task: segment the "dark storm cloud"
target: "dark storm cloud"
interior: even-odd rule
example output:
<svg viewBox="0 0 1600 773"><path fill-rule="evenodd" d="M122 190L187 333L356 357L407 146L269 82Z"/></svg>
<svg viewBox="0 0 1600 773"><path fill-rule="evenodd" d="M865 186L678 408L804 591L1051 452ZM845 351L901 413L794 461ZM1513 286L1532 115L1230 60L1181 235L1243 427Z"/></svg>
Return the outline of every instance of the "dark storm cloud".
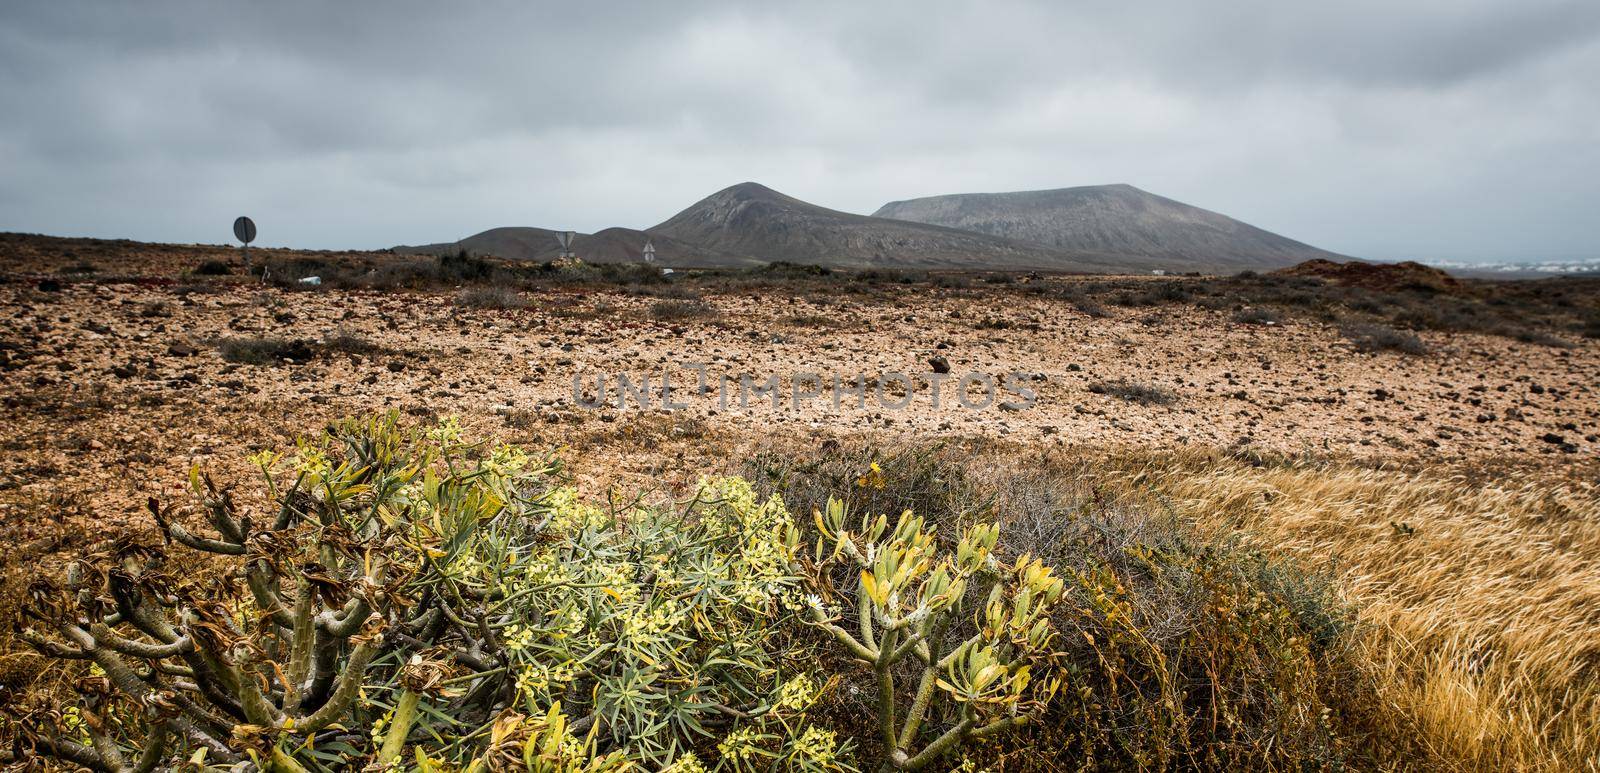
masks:
<svg viewBox="0 0 1600 773"><path fill-rule="evenodd" d="M1595 255L1600 231L1589 211L1600 197L1600 3L1541 0L1306 3L1177 1L1158 3L561 3L6 3L0 21L0 229L220 242L234 214L251 212L268 244L365 247L451 239L501 224L583 228L650 225L716 188L750 178L828 206L867 212L886 200L946 192L1035 188L1126 181L1332 249L1377 257L1517 257Z"/></svg>

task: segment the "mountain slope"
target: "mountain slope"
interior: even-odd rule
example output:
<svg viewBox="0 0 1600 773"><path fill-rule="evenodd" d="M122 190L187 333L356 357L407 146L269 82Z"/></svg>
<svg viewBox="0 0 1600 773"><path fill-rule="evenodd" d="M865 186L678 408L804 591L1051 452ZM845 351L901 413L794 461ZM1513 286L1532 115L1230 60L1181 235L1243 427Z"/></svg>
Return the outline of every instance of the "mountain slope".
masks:
<svg viewBox="0 0 1600 773"><path fill-rule="evenodd" d="M948 227L852 214L817 206L785 195L756 183L747 182L718 191L646 232L731 253L753 255L765 259L848 267L996 269L1036 269L1092 272L1142 270L1157 265L1143 257L1100 250L1067 250Z"/></svg>
<svg viewBox="0 0 1600 773"><path fill-rule="evenodd" d="M581 260L597 263L641 261L643 247L648 240L656 247L656 262L666 267L733 267L759 265L765 261L746 255L739 255L687 243L665 236L649 234L639 230L613 227L590 234L575 234L572 250ZM490 255L514 260L549 261L560 257L561 248L555 230L535 227L502 227L487 230L454 242L395 248L397 252L413 254L446 254L464 250L475 255Z"/></svg>
<svg viewBox="0 0 1600 773"><path fill-rule="evenodd" d="M1230 269L1278 268L1313 259L1341 260L1345 257L1255 227L1226 216L1149 193L1129 185L1108 185L1021 192L947 195L892 202L881 207L873 216L963 229L1038 244L1061 250L1130 254L1174 264L1167 268Z"/></svg>

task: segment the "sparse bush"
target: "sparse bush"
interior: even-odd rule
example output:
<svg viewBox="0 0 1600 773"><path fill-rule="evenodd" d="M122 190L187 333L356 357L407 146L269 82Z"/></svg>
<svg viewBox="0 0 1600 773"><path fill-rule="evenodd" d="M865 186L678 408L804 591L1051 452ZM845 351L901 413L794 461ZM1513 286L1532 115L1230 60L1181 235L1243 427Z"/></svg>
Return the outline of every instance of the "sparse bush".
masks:
<svg viewBox="0 0 1600 773"><path fill-rule="evenodd" d="M384 352L385 348L373 342L358 332L346 327L339 327L324 338L323 347L329 351L360 355L369 355Z"/></svg>
<svg viewBox="0 0 1600 773"><path fill-rule="evenodd" d="M494 264L463 249L455 253L440 255L437 259L438 275L445 280L464 281L479 280L491 277L494 272Z"/></svg>
<svg viewBox="0 0 1600 773"><path fill-rule="evenodd" d="M665 300L652 304L649 309L649 316L655 320L667 322L710 319L719 316L718 311L711 305L703 301Z"/></svg>
<svg viewBox="0 0 1600 773"><path fill-rule="evenodd" d="M269 337L257 337L255 338L229 338L219 341L218 347L223 359L229 362L257 365L272 364L285 360L300 362L309 361L315 354L308 342L304 340Z"/></svg>
<svg viewBox="0 0 1600 773"><path fill-rule="evenodd" d="M454 297L454 305L460 308L510 310L526 308L529 302L517 291L509 287L494 285L470 285L459 290Z"/></svg>
<svg viewBox="0 0 1600 773"><path fill-rule="evenodd" d="M1190 283L1178 281L1160 281L1158 282L1141 282L1114 295L1113 300L1117 305L1137 307L1184 302L1189 300L1195 295Z"/></svg>
<svg viewBox="0 0 1600 773"><path fill-rule="evenodd" d="M192 273L196 275L211 276L218 276L232 274L232 267L225 261L212 259L201 262L193 271Z"/></svg>
<svg viewBox="0 0 1600 773"><path fill-rule="evenodd" d="M1282 324L1282 318L1270 310L1258 307L1237 311L1232 317L1233 321L1244 324L1261 325L1275 325Z"/></svg>
<svg viewBox="0 0 1600 773"><path fill-rule="evenodd" d="M1104 318L1111 315L1100 303L1088 298L1078 298L1073 303L1074 308L1083 313L1091 318Z"/></svg>
<svg viewBox="0 0 1600 773"><path fill-rule="evenodd" d="M1180 398L1175 392L1160 386L1120 380L1114 381L1097 381L1088 385L1088 390L1093 393L1106 395L1142 405L1169 405L1177 402Z"/></svg>
<svg viewBox="0 0 1600 773"><path fill-rule="evenodd" d="M1395 351L1412 355L1421 355L1427 352L1427 345L1414 334L1375 324L1356 324L1347 326L1341 331L1355 346L1359 351L1370 352Z"/></svg>
<svg viewBox="0 0 1600 773"><path fill-rule="evenodd" d="M793 327L822 328L831 328L843 326L841 321L831 315L815 314L808 314L804 315L792 315L784 317L779 320L780 324Z"/></svg>
<svg viewBox="0 0 1600 773"><path fill-rule="evenodd" d="M1556 335L1532 328L1521 328L1507 336L1521 342L1556 348L1574 348L1573 343Z"/></svg>

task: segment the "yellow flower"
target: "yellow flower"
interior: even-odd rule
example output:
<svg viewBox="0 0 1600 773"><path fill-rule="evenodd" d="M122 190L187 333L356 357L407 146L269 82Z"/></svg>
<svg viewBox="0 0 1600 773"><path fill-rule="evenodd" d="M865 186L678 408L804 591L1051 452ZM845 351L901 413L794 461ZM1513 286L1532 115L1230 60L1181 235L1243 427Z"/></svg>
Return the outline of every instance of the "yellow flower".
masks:
<svg viewBox="0 0 1600 773"><path fill-rule="evenodd" d="M458 417L452 415L441 419L437 425L427 433L429 438L441 444L453 444L461 439L462 431Z"/></svg>
<svg viewBox="0 0 1600 773"><path fill-rule="evenodd" d="M794 745L795 753L814 764L824 766L834 763L839 755L835 732L813 725L808 727Z"/></svg>
<svg viewBox="0 0 1600 773"><path fill-rule="evenodd" d="M883 490L886 485L886 479L883 474L881 469L877 462L872 462L868 472L857 478L856 483L857 487L862 488L872 488L878 490Z"/></svg>
<svg viewBox="0 0 1600 773"><path fill-rule="evenodd" d="M759 745L760 736L753 728L745 727L735 730L724 738L718 745L718 751L723 757L739 761L754 758L761 753Z"/></svg>
<svg viewBox="0 0 1600 773"><path fill-rule="evenodd" d="M775 705L779 710L802 711L808 708L816 700L818 689L815 683L808 674L803 673L782 684L778 689Z"/></svg>
<svg viewBox="0 0 1600 773"><path fill-rule="evenodd" d="M693 753L689 753L684 756L679 758L662 770L662 773L706 773L707 769L705 767Z"/></svg>

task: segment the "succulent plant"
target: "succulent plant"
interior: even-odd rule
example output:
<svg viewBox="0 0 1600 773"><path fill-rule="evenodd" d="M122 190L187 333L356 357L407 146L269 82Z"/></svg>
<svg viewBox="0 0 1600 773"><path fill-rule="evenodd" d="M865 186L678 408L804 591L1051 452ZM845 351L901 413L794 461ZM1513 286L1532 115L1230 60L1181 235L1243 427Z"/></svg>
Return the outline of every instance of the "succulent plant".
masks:
<svg viewBox="0 0 1600 773"><path fill-rule="evenodd" d="M510 447L467 443L451 420L426 430L402 427L395 414L339 422L287 458L266 451L255 457L273 513L264 524L200 470L191 474L191 486L213 534L191 530L178 510L149 503L167 545L128 544L76 564L63 586L37 585L25 637L46 656L92 662L82 706L34 718L25 740L33 749L97 771L151 770L177 764L297 771L372 766L431 770L613 770L636 765L692 771L702 753L729 770L848 770L849 744L804 718L824 684L807 673L791 621L803 605L799 582L791 573L798 533L780 499L759 500L740 478L707 479L688 503L649 506L636 502L595 506L562 483L559 462ZM223 564L219 572L199 571L207 553Z"/></svg>
<svg viewBox="0 0 1600 773"><path fill-rule="evenodd" d="M993 523L968 527L951 552L940 549L935 530L910 510L901 514L890 531L888 516L864 516L853 530L845 503L832 497L813 517L819 534L806 574L813 591L809 605L810 622L826 631L856 659L871 667L876 685L877 722L884 769L921 770L969 740L994 736L1022 726L1040 711L1060 685L1051 668L1055 632L1048 617L1065 586L1049 567L1026 555L1004 564L993 554L1000 533ZM902 662L914 663L920 678L908 693L895 680ZM853 599L854 608L846 613L835 605ZM943 719L936 729L931 719Z"/></svg>

